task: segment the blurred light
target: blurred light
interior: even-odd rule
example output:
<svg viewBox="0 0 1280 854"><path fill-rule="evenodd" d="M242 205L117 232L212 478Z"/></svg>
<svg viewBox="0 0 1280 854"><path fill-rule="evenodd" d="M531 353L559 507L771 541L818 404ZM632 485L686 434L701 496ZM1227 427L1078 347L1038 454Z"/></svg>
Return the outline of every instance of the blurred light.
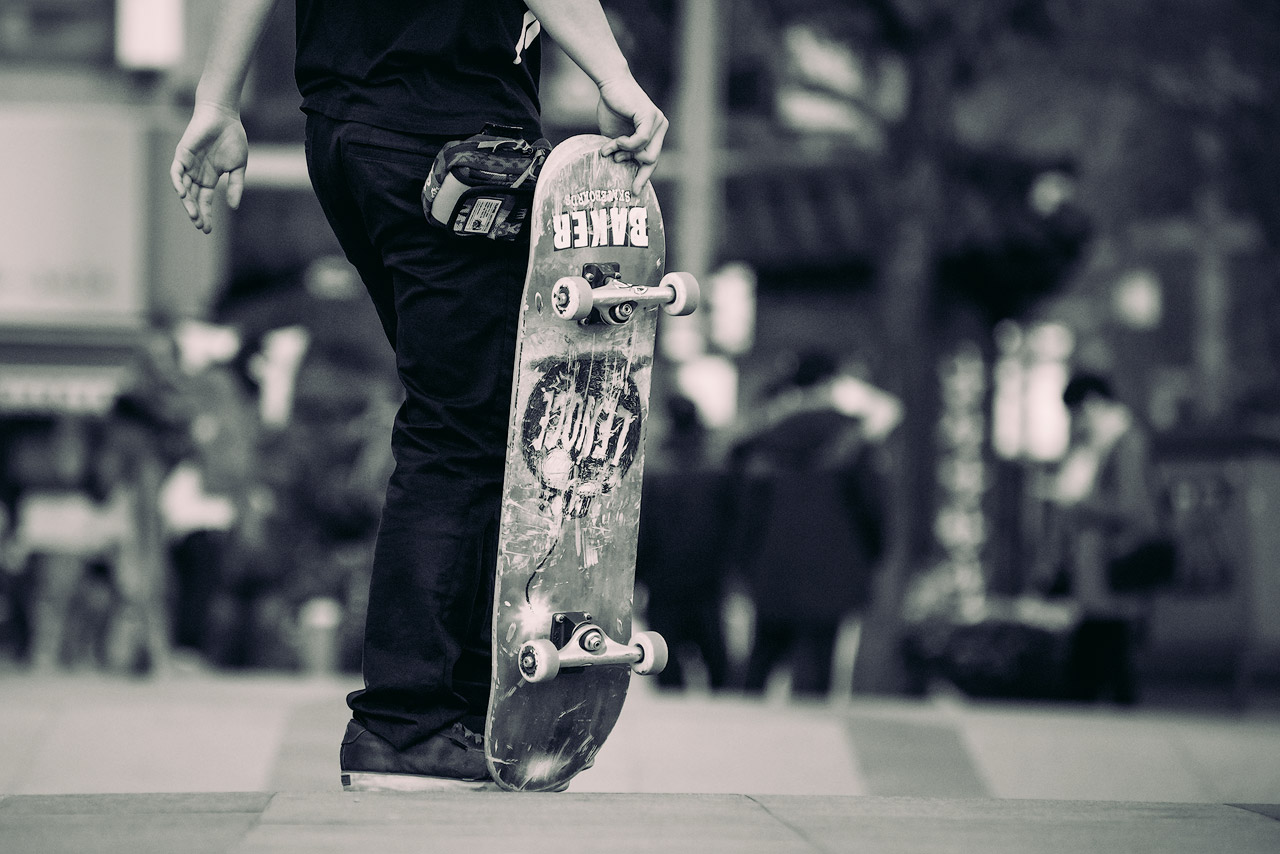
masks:
<svg viewBox="0 0 1280 854"><path fill-rule="evenodd" d="M753 342L756 310L756 292L757 278L754 270L747 264L728 264L709 278L706 297L710 341L718 348L728 355L742 355L750 350Z"/></svg>
<svg viewBox="0 0 1280 854"><path fill-rule="evenodd" d="M1037 176L1031 187L1029 200L1032 209L1042 216L1051 216L1072 199L1075 193L1075 183L1069 175L1059 171L1050 171Z"/></svg>
<svg viewBox="0 0 1280 854"><path fill-rule="evenodd" d="M1005 319L999 322L996 326L994 332L995 343L1002 354L1014 354L1023 346L1024 337L1022 328L1017 322Z"/></svg>
<svg viewBox="0 0 1280 854"><path fill-rule="evenodd" d="M175 535L202 530L229 530L237 518L237 510L230 500L224 496L212 494L206 489L202 472L193 463L185 462L176 467L163 484L159 498L159 508L168 530Z"/></svg>
<svg viewBox="0 0 1280 854"><path fill-rule="evenodd" d="M1007 459L1016 459L1024 448L1024 423L1023 410L1026 382L1025 373L1021 360L1017 355L1000 359L995 367L995 390L993 402L993 445L998 455Z"/></svg>
<svg viewBox="0 0 1280 854"><path fill-rule="evenodd" d="M796 75L807 83L816 85L833 93L853 98L865 95L867 87L865 76L859 60L850 47L807 25L794 25L787 28L784 34L785 50Z"/></svg>
<svg viewBox="0 0 1280 854"><path fill-rule="evenodd" d="M178 349L182 368L187 374L196 374L213 364L228 362L237 355L241 347L241 336L234 328L192 320L186 320L176 329L175 338Z"/></svg>
<svg viewBox="0 0 1280 854"><path fill-rule="evenodd" d="M702 310L685 316L662 315L659 342L663 356L678 364L692 361L702 356L706 350L706 341L700 317Z"/></svg>
<svg viewBox="0 0 1280 854"><path fill-rule="evenodd" d="M1159 327L1163 313L1163 290L1159 278L1155 272L1148 269L1141 269L1128 272L1116 283L1112 296L1113 310L1116 318L1126 325L1137 330L1151 330Z"/></svg>
<svg viewBox="0 0 1280 854"><path fill-rule="evenodd" d="M704 356L681 365L677 372L677 383L681 392L696 404L705 424L712 429L727 427L736 419L738 408L738 370L735 364L727 358L719 356Z"/></svg>
<svg viewBox="0 0 1280 854"><path fill-rule="evenodd" d="M1045 323L1035 326L1028 337L1028 346L1032 355L1041 360L1062 361L1068 358L1075 348L1074 333L1065 325L1058 323Z"/></svg>
<svg viewBox="0 0 1280 854"><path fill-rule="evenodd" d="M833 383L831 389L832 401L838 411L850 416L862 418L864 434L871 442L880 442L887 438L902 420L903 408L901 401L895 396L856 377L846 375L839 378Z"/></svg>
<svg viewBox="0 0 1280 854"><path fill-rule="evenodd" d="M284 427L288 422L292 412L297 374L310 344L310 333L302 326L292 326L271 331L263 338L262 351L251 361L251 371L260 384L260 412L263 423L273 427Z"/></svg>
<svg viewBox="0 0 1280 854"><path fill-rule="evenodd" d="M185 44L184 0L116 0L116 61L122 68L138 70L161 70L174 67L183 59Z"/></svg>
<svg viewBox="0 0 1280 854"><path fill-rule="evenodd" d="M1060 459L1066 450L1069 436L1069 418L1061 399L1068 377L1067 361L1075 349L1074 333L1064 325L1055 323L1040 324L1026 331L1010 320L996 329L996 340L1001 354L994 371L995 388L992 406L994 450L1005 459L1022 458L1045 462Z"/></svg>
<svg viewBox="0 0 1280 854"><path fill-rule="evenodd" d="M1069 417L1062 400L1062 393L1068 380L1066 363L1058 361L1042 361L1033 364L1027 376L1025 409L1026 417L1025 454L1035 461L1050 461L1060 459L1066 452L1069 436Z"/></svg>
<svg viewBox="0 0 1280 854"><path fill-rule="evenodd" d="M359 298L363 291L363 286L355 268L342 256L331 255L322 257L314 261L307 269L305 277L305 286L309 295L325 300L350 300Z"/></svg>

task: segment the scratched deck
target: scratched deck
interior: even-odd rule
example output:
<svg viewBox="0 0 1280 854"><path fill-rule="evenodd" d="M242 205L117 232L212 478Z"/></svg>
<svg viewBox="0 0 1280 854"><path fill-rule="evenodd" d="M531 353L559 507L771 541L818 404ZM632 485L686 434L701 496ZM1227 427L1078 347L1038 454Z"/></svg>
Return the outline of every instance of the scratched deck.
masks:
<svg viewBox="0 0 1280 854"><path fill-rule="evenodd" d="M523 642L548 636L554 612L589 612L614 639L625 643L631 636L637 526L657 308L641 309L626 325L579 324L558 318L551 309L551 288L559 277L582 275L584 263L620 263L623 281L656 286L665 271L665 239L660 212L651 187L638 197L630 191L635 169L598 156L604 137L580 135L557 145L541 171L531 219L532 244L520 323L506 468L493 625L493 679L486 741L490 770L503 787L524 790L556 789L591 764L621 711L631 673L626 666L593 667L561 674L548 683L528 684L520 675L516 656Z"/></svg>

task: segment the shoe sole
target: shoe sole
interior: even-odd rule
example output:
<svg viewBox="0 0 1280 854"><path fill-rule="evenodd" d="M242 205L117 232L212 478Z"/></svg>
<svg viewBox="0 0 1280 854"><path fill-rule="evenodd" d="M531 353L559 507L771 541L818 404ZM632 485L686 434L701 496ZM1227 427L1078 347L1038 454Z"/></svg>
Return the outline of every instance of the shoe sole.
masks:
<svg viewBox="0 0 1280 854"><path fill-rule="evenodd" d="M470 781L453 778L371 772L345 772L340 776L344 791L353 792L457 792L500 791L500 787L493 780L481 781Z"/></svg>

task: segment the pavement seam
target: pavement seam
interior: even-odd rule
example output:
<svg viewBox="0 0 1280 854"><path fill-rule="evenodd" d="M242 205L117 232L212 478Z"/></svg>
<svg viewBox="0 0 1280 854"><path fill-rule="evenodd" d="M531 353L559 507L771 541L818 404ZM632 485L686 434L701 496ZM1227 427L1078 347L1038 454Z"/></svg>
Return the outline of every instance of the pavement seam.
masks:
<svg viewBox="0 0 1280 854"><path fill-rule="evenodd" d="M828 850L794 823L781 817L754 796L748 794L742 796L753 803L775 821L789 830L807 846L812 850L826 854Z"/></svg>
<svg viewBox="0 0 1280 854"><path fill-rule="evenodd" d="M244 850L246 843L258 828L262 825L265 814L270 808L274 801L278 796L279 792L271 792L269 797L256 816L246 829L234 846L228 850L227 854L234 854L234 852Z"/></svg>
<svg viewBox="0 0 1280 854"><path fill-rule="evenodd" d="M1248 804L1233 803L1224 805L1231 808L1251 813L1275 821L1280 822L1280 805L1262 804Z"/></svg>

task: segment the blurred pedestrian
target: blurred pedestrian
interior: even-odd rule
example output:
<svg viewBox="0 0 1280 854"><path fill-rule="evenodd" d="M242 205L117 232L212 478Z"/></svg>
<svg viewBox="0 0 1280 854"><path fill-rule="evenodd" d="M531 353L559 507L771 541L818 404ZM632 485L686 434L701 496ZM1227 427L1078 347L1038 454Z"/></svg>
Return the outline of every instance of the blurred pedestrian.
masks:
<svg viewBox="0 0 1280 854"><path fill-rule="evenodd" d="M16 491L10 560L21 569L28 638L23 644L29 664L39 671L99 658L100 644L91 635L99 635L104 618L102 560L112 546L112 539L103 522L93 476L94 419L83 415L60 414L17 437L8 450L8 471ZM73 611L85 603L88 590L95 606L94 618L75 619Z"/></svg>
<svg viewBox="0 0 1280 854"><path fill-rule="evenodd" d="M665 637L673 653L667 667L656 677L659 685L666 688L691 687L690 663L703 669L708 688L721 689L729 683L729 665L721 610L724 594L724 567L728 564L729 484L727 473L708 458L706 429L694 402L678 394L667 401L668 429L663 442L648 456L643 484L636 578L648 591L646 615L648 626Z"/></svg>
<svg viewBox="0 0 1280 854"><path fill-rule="evenodd" d="M108 553L113 600L105 653L108 668L140 675L166 669L172 644L171 619L168 604L172 581L160 499L162 486L173 464L171 435L173 428L148 401L146 391L122 394L104 420L100 444L94 459L94 476L112 547Z"/></svg>
<svg viewBox="0 0 1280 854"><path fill-rule="evenodd" d="M1130 408L1117 399L1106 377L1085 372L1070 379L1062 396L1071 418L1070 446L1055 475L1048 494L1049 526L1044 559L1051 572L1050 592L1071 597L1082 615L1068 672L1069 691L1074 698L1090 700L1106 696L1125 704L1138 699L1134 655L1149 605L1148 591L1173 579L1174 557L1172 542L1162 534L1153 485L1149 435Z"/></svg>
<svg viewBox="0 0 1280 854"><path fill-rule="evenodd" d="M775 390L772 402L766 405L764 423L734 445L737 561L755 608L755 636L743 683L749 692L761 691L778 665L790 664L792 693L820 697L829 693L836 639L843 621L867 608L884 541L884 508L881 482L861 420L842 411L832 396L832 387L839 379L838 363L831 353L816 349L801 354L789 381Z"/></svg>

